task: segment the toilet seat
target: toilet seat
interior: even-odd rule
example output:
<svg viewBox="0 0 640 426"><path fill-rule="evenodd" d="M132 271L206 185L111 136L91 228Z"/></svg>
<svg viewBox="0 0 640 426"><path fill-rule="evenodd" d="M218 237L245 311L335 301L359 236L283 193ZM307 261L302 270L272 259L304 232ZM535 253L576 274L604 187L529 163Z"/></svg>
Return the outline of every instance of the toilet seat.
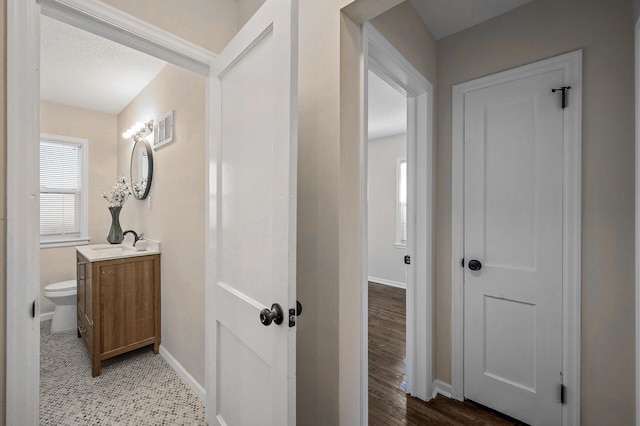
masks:
<svg viewBox="0 0 640 426"><path fill-rule="evenodd" d="M46 296L60 297L65 296L69 296L75 294L77 289L77 280L68 280L61 282L53 283L46 286L44 290Z"/></svg>

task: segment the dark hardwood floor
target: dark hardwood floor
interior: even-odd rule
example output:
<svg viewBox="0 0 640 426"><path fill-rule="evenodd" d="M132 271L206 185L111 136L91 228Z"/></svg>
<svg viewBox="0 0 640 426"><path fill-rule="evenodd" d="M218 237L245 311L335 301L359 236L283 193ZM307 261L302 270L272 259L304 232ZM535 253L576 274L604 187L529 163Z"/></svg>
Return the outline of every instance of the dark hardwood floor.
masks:
<svg viewBox="0 0 640 426"><path fill-rule="evenodd" d="M517 425L518 423L500 416L472 403L456 401L439 395L434 399L427 403L407 395L401 387L404 379L405 337L405 313L406 309L405 290L375 283L369 282L369 341L368 345L369 355L369 426L448 425Z"/></svg>

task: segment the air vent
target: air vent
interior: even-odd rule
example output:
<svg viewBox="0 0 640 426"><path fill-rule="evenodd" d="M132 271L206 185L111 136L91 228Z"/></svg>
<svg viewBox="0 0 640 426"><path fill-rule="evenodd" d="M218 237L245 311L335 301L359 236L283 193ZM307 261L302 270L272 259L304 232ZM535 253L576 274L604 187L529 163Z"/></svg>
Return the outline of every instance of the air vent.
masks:
<svg viewBox="0 0 640 426"><path fill-rule="evenodd" d="M173 141L173 122L174 124L173 114L173 110L168 113L160 117L156 122L154 129L154 144L153 142L154 150Z"/></svg>

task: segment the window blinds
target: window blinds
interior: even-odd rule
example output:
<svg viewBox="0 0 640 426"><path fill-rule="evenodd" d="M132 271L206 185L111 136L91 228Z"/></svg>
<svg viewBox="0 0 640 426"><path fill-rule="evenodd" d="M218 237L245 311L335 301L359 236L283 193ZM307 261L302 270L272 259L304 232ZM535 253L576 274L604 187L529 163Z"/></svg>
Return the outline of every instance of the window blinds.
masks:
<svg viewBox="0 0 640 426"><path fill-rule="evenodd" d="M81 189L80 164L81 159L80 154L81 146L76 144L42 141L40 145L40 233L41 237L61 236L67 237L80 236L80 193Z"/></svg>

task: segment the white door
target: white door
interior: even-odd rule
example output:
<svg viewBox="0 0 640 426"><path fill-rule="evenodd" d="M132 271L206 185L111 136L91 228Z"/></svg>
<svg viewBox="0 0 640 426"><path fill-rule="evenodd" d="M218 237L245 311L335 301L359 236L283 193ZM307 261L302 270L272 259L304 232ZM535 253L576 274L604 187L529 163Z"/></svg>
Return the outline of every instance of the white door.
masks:
<svg viewBox="0 0 640 426"><path fill-rule="evenodd" d="M468 92L464 99L464 390L464 397L530 424L556 425L561 423L560 385L562 378L563 192L563 115L560 93L551 91L564 85L562 70L553 70Z"/></svg>
<svg viewBox="0 0 640 426"><path fill-rule="evenodd" d="M208 259L211 279L207 289L207 422L211 425L295 425L295 325L289 323L289 308L295 308L297 125L297 0L267 0L218 57L212 70L211 83L214 98L215 134L210 153L210 220L211 226L210 239L212 258ZM282 322L274 321L267 327L261 323L260 310L272 308L272 304L279 304L284 312Z"/></svg>

